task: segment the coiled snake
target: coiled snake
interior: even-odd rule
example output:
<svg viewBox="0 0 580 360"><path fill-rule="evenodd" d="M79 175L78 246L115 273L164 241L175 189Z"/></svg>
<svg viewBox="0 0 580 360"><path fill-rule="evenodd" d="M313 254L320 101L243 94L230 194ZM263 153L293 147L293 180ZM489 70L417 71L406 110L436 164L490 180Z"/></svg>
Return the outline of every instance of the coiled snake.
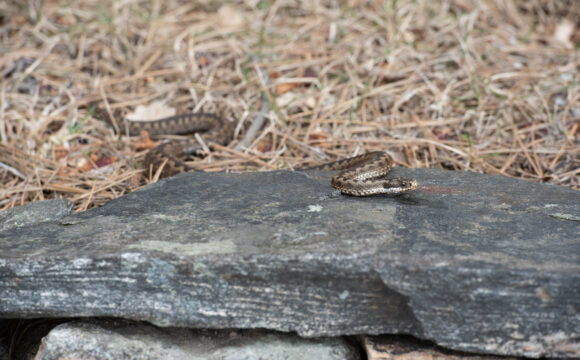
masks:
<svg viewBox="0 0 580 360"><path fill-rule="evenodd" d="M398 194L410 191L416 189L418 185L417 181L413 179L406 179L400 178L388 179L383 177L391 170L393 164L393 160L387 153L380 151L376 151L349 158L327 163L306 169L327 170L342 170L333 176L331 183L333 187L341 191L341 193L356 196L368 196L376 194Z"/></svg>
<svg viewBox="0 0 580 360"><path fill-rule="evenodd" d="M327 163L321 165L297 170L341 170L332 177L331 185L345 194L356 196L367 196L377 194L399 194L416 189L418 185L416 180L399 178L393 179L383 178L393 167L393 160L386 152L376 151L349 158ZM232 140L234 127L231 122L218 115L210 113L190 113L164 118L153 121L123 121L130 135L137 135L146 130L152 136L172 134L203 133L202 138L210 147L214 144L226 145ZM178 158L185 154L194 154L202 149L200 144L194 139L188 138L179 140L168 140L150 150L145 159L145 166L156 168L164 164L162 176L170 176L181 172L194 170Z"/></svg>

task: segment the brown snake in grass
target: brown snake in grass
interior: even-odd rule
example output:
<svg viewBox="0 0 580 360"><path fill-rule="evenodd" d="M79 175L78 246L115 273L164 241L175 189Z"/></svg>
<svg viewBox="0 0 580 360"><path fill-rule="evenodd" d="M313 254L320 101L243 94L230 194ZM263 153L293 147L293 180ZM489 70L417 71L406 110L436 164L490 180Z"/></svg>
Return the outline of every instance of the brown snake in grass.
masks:
<svg viewBox="0 0 580 360"><path fill-rule="evenodd" d="M187 113L150 121L122 121L128 130L128 134L132 136L138 135L143 131L147 131L150 136L155 137L162 135L178 135L196 133L202 133L202 140L211 148L213 144L226 145L232 140L235 125L222 117L212 113ZM150 150L146 156L145 161L146 167L155 169L163 166L161 177L171 176L183 172L195 170L179 159L182 155L196 154L204 150L195 138L185 138L183 139L173 139L165 141Z"/></svg>
<svg viewBox="0 0 580 360"><path fill-rule="evenodd" d="M353 157L299 170L341 170L332 177L331 185L345 194L356 196L367 196L377 194L399 194L413 190L418 187L417 181L413 179L387 179L383 177L391 170L394 161L386 152L376 151ZM178 115L151 121L123 121L130 135L139 135L142 131L146 131L152 136L171 134L183 134L199 132L203 132L202 138L210 147L214 144L226 145L232 140L234 127L231 122L218 115L210 113L192 113ZM150 150L145 159L146 166L156 168L165 164L161 176L170 176L182 172L195 170L178 159L183 155L196 153L203 149L196 140L191 138L179 140L169 140Z"/></svg>

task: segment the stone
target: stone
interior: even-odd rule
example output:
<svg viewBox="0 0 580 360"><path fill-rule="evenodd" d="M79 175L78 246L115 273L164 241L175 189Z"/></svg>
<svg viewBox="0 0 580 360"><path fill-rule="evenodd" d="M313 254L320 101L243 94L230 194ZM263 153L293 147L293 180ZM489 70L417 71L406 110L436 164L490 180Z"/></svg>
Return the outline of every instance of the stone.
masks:
<svg viewBox="0 0 580 360"><path fill-rule="evenodd" d="M465 360L518 360L513 357L509 357L490 355L477 355L444 349L425 341L421 341L407 336L361 336L361 343L365 351L368 360Z"/></svg>
<svg viewBox="0 0 580 360"><path fill-rule="evenodd" d="M517 356L574 358L580 356L580 192L566 188L468 172L396 168L392 175L417 178L419 190L396 197L382 196L360 198L341 195L329 186L331 172L189 173L170 178L107 203L103 207L49 221L0 231L0 317L12 318L105 316L147 321L160 326L203 328L260 328L291 332L308 337L366 334L409 334L455 350Z"/></svg>
<svg viewBox="0 0 580 360"><path fill-rule="evenodd" d="M23 206L19 206L0 213L0 231L18 228L33 224L36 224L49 221L55 221L70 214L73 208L73 204L69 201L64 199L55 199L51 200L39 201Z"/></svg>
<svg viewBox="0 0 580 360"><path fill-rule="evenodd" d="M357 349L341 338L328 338L304 339L295 335L256 330L235 331L231 330L196 330L172 328L160 328L144 323L119 320L93 320L89 321L75 321L57 326L44 338L35 359L39 360L78 359L126 359L155 360L159 359L176 360L182 359L195 360L241 359L252 360L276 360L280 359L303 360L308 353L308 358L320 360L355 360L360 359Z"/></svg>

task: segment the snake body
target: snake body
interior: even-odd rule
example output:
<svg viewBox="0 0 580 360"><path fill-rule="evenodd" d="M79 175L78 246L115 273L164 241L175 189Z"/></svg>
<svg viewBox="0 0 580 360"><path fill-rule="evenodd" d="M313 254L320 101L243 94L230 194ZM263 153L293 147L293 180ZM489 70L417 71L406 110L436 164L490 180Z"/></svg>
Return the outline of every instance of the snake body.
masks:
<svg viewBox="0 0 580 360"><path fill-rule="evenodd" d="M327 170L341 170L332 177L331 185L342 193L355 196L368 196L376 194L399 194L413 190L417 188L419 183L414 179L408 179L400 178L388 179L383 177L391 170L393 164L393 160L387 153L380 151L376 151L349 158L327 163L306 169Z"/></svg>
<svg viewBox="0 0 580 360"><path fill-rule="evenodd" d="M298 170L341 170L332 177L331 185L345 194L356 196L367 196L377 194L399 194L416 189L418 185L416 180L399 178L391 179L383 178L393 167L393 160L386 152L376 151L353 157ZM188 113L150 121L132 121L126 120L122 122L129 135L139 135L142 131L146 131L152 136L196 133L200 133L204 142L210 147L214 144L226 145L232 140L234 129L233 123L214 113ZM174 175L178 173L195 170L179 159L182 155L199 153L202 149L201 145L193 138L186 138L178 140L167 140L150 150L145 159L145 165L154 169L164 165L161 176L165 177Z"/></svg>
<svg viewBox="0 0 580 360"><path fill-rule="evenodd" d="M233 139L234 127L231 122L216 114L210 113L187 113L150 121L124 121L129 135L138 135L143 131L147 131L150 136L156 137L162 135L177 135L195 133L200 133L203 141L211 148L213 144L226 145ZM145 161L145 166L155 169L164 164L161 176L165 177L174 175L181 172L191 171L195 170L179 159L184 155L200 153L203 148L196 139L192 138L167 140L150 150L146 156Z"/></svg>

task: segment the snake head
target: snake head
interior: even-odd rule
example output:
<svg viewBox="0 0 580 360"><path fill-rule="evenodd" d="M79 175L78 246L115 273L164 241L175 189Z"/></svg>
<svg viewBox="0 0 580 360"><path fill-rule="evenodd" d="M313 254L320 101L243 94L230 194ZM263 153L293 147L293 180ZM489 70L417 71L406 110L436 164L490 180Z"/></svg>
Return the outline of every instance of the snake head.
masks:
<svg viewBox="0 0 580 360"><path fill-rule="evenodd" d="M412 179L396 178L394 179L389 179L383 183L384 192L390 194L397 194L415 190L418 186L417 180Z"/></svg>

